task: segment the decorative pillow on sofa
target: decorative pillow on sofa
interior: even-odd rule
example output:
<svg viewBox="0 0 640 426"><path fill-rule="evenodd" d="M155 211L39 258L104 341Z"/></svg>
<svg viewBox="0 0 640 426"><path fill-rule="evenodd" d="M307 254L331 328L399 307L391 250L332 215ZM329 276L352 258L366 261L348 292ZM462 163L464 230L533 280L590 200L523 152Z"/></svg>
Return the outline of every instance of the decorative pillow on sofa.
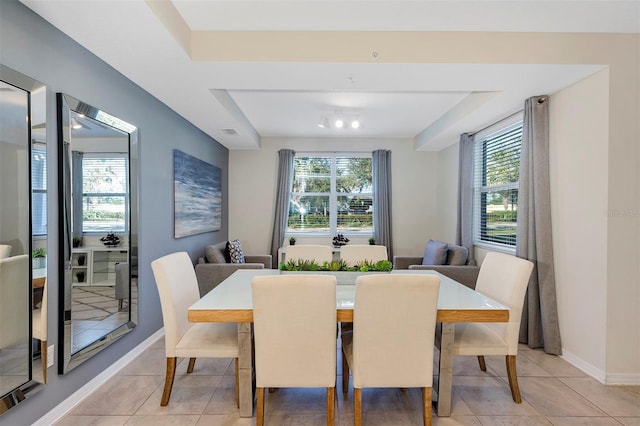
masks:
<svg viewBox="0 0 640 426"><path fill-rule="evenodd" d="M441 265L445 264L447 256L448 247L448 243L431 240L430 239L425 248L422 265Z"/></svg>
<svg viewBox="0 0 640 426"><path fill-rule="evenodd" d="M240 241L236 239L227 243L227 250L229 254L230 258L230 262L233 263L240 264L245 263L243 252Z"/></svg>
<svg viewBox="0 0 640 426"><path fill-rule="evenodd" d="M227 249L227 242L224 242L213 245L205 246L205 256L208 263L229 263L228 257L226 253Z"/></svg>
<svg viewBox="0 0 640 426"><path fill-rule="evenodd" d="M453 245L451 243L448 247L448 251L446 259L446 264L456 266L466 265L468 257L468 249L463 246Z"/></svg>

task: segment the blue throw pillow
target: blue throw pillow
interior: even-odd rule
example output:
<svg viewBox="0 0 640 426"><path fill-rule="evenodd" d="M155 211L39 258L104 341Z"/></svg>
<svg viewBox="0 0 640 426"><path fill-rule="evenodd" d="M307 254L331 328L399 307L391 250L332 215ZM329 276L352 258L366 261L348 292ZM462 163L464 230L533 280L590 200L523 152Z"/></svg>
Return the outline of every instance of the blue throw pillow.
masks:
<svg viewBox="0 0 640 426"><path fill-rule="evenodd" d="M448 247L448 243L431 240L430 239L425 248L422 265L441 265L445 264L447 255Z"/></svg>

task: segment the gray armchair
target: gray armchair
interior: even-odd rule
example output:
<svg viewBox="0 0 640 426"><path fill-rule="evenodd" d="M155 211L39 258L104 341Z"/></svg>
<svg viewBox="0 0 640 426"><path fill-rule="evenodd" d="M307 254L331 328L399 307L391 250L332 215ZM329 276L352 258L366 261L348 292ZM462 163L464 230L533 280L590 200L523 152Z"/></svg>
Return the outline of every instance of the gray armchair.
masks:
<svg viewBox="0 0 640 426"><path fill-rule="evenodd" d="M424 260L426 256L393 256L393 266L394 270L434 270L452 279L461 283L474 290L479 272L479 266L469 263L468 248L451 244L441 243L445 245L444 249L446 253L443 257L442 264L425 264ZM425 247L425 254L427 254L427 247Z"/></svg>
<svg viewBox="0 0 640 426"><path fill-rule="evenodd" d="M195 270L201 297L206 294L234 272L239 269L272 269L272 255L244 255L245 263L230 263L227 253L226 241L213 245L205 247L205 256L199 258L198 262L195 266Z"/></svg>

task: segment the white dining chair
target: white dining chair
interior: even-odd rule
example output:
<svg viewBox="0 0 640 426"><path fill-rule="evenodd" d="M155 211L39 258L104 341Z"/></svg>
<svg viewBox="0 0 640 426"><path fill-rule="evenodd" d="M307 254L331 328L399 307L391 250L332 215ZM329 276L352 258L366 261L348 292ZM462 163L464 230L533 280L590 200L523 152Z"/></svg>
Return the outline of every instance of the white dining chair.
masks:
<svg viewBox="0 0 640 426"><path fill-rule="evenodd" d="M372 274L358 277L356 283L353 319L353 331L342 334L342 347L343 357L342 380L343 392L348 392L349 373L351 369L354 389L354 421L357 426L362 425L362 388L408 388L417 387L422 389L423 421L425 425L432 425L431 391L433 376L433 361L435 329L440 278L434 275Z"/></svg>
<svg viewBox="0 0 640 426"><path fill-rule="evenodd" d="M40 348L43 378L43 383L47 383L47 365L48 361L47 356L47 337L48 333L47 318L48 297L47 294L47 279L45 278L40 306L32 310L32 337L40 341Z"/></svg>
<svg viewBox="0 0 640 426"><path fill-rule="evenodd" d="M252 278L252 286L257 400L256 423L260 426L264 424L265 388L297 387L323 387L327 389L326 399L327 409L327 425L334 425L334 409L336 374L336 277L331 275L285 275L281 276L260 276Z"/></svg>
<svg viewBox="0 0 640 426"><path fill-rule="evenodd" d="M0 259L3 259L9 257L11 253L12 247L11 245L6 245L0 244Z"/></svg>
<svg viewBox="0 0 640 426"><path fill-rule="evenodd" d="M346 262L350 266L354 266L365 261L373 262L374 263L383 260L388 260L387 248L383 245L345 245L340 248L340 258Z"/></svg>
<svg viewBox="0 0 640 426"><path fill-rule="evenodd" d="M505 355L507 373L513 400L517 403L522 403L517 379L516 364L516 358L518 350L518 339L524 299L533 267L533 263L527 260L518 258L514 256L495 252L488 252L481 265L475 290L480 293L509 307L509 321L505 323L459 323L455 326L453 350L454 355L467 355L477 356L482 371L486 371L485 355Z"/></svg>
<svg viewBox="0 0 640 426"><path fill-rule="evenodd" d="M286 261L292 260L296 261L301 259L304 260L313 260L321 266L324 262L331 262L333 256L332 247L325 245L292 245L286 247Z"/></svg>
<svg viewBox="0 0 640 426"><path fill-rule="evenodd" d="M187 373L192 373L195 363L196 357L215 358L235 358L235 372L236 404L238 404L238 335L236 323L189 323L187 317L188 308L200 298L198 286L193 265L189 256L186 252L178 252L165 256L153 261L151 265L160 297L164 327L165 350L167 359L165 384L160 406L164 406L168 404L174 381L177 357L189 357Z"/></svg>

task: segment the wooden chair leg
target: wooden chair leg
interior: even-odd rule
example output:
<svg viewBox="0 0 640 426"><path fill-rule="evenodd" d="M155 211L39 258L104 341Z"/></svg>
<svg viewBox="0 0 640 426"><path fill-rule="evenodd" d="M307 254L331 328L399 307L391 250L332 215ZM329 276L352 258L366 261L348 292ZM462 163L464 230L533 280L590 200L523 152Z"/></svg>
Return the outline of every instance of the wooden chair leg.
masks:
<svg viewBox="0 0 640 426"><path fill-rule="evenodd" d="M477 356L477 357L481 371L487 372L486 371L486 364L484 356L481 355Z"/></svg>
<svg viewBox="0 0 640 426"><path fill-rule="evenodd" d="M190 358L187 370L187 374L193 373L191 372L193 371L195 364L196 358Z"/></svg>
<svg viewBox="0 0 640 426"><path fill-rule="evenodd" d="M264 426L264 414L265 396L264 387L256 387L257 395L256 418L256 426Z"/></svg>
<svg viewBox="0 0 640 426"><path fill-rule="evenodd" d="M176 363L176 357L167 357L165 384L160 406L165 406L168 404L170 397L174 380L175 375Z"/></svg>
<svg viewBox="0 0 640 426"><path fill-rule="evenodd" d="M43 340L40 345L41 347L40 352L41 350L41 358L43 377L43 383L47 384L47 366L48 362L47 353L47 341Z"/></svg>
<svg viewBox="0 0 640 426"><path fill-rule="evenodd" d="M335 421L335 387L328 387L327 390L327 396L326 400L327 404L327 426L333 426Z"/></svg>
<svg viewBox="0 0 640 426"><path fill-rule="evenodd" d="M349 379L349 367L347 359L343 351L342 354L342 389L343 393L348 393Z"/></svg>
<svg viewBox="0 0 640 426"><path fill-rule="evenodd" d="M424 426L432 426L432 387L425 387L422 392L423 400L423 422Z"/></svg>
<svg viewBox="0 0 640 426"><path fill-rule="evenodd" d="M240 408L239 401L239 359L235 357L235 392L237 408Z"/></svg>
<svg viewBox="0 0 640 426"><path fill-rule="evenodd" d="M362 401L361 394L362 388L354 388L354 426L362 426Z"/></svg>
<svg viewBox="0 0 640 426"><path fill-rule="evenodd" d="M517 378L516 363L516 355L506 355L506 365L509 383L512 395L513 400L517 403L521 403L521 397Z"/></svg>

